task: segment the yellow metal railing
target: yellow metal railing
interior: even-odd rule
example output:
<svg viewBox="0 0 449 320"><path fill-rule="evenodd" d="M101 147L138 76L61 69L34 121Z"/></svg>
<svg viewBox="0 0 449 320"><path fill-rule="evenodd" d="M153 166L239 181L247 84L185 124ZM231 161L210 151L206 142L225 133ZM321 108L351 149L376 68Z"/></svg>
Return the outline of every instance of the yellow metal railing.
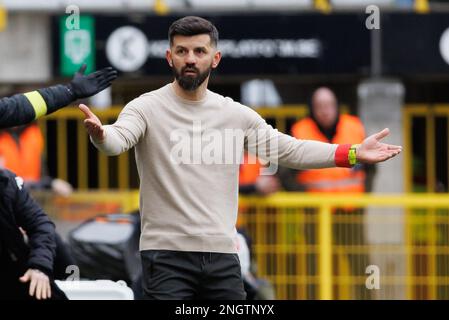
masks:
<svg viewBox="0 0 449 320"><path fill-rule="evenodd" d="M444 156L449 160L449 104L414 104L405 106L403 110L404 154L404 183L406 192L447 192L449 180L449 162L445 161ZM410 208L407 217L409 227L407 237L412 241L430 244L428 255L414 257L415 269L417 273L429 272L434 274L443 267L438 262L440 255L435 244L441 241L437 231L445 224L437 223L442 213L437 210L429 208L419 210ZM427 227L411 223L412 219L423 217L430 220ZM427 295L430 299L437 297L437 283L430 283L431 289ZM443 171L446 166L446 177ZM413 255L407 255L412 260ZM449 238L447 234L445 239Z"/></svg>
<svg viewBox="0 0 449 320"><path fill-rule="evenodd" d="M425 127L422 132L416 132L416 134L425 137L422 142L425 146L425 161L423 164L426 169L425 173L426 179L426 184L424 187L426 192L436 192L437 180L436 162L437 160L436 152L437 148L444 148L449 157L449 104L436 104L432 105L422 104L410 104L403 107L403 124L404 146L404 182L406 192L414 192L413 175L414 161L417 161L413 157L417 146L413 144L413 127L416 121L420 120L424 121ZM438 118L445 119L446 123L446 132L437 132L436 127L436 121ZM445 145L437 146L436 141L437 135L446 135L446 140ZM448 177L443 177L449 181L449 161L447 165Z"/></svg>
<svg viewBox="0 0 449 320"><path fill-rule="evenodd" d="M77 222L91 218L99 214L124 213L128 213L139 209L139 194L138 190L124 191L103 191L92 190L88 191L79 191L72 193L69 197L55 195L54 193L43 191L36 191L32 192L33 198L36 199L50 217L56 220L72 221Z"/></svg>
<svg viewBox="0 0 449 320"><path fill-rule="evenodd" d="M449 244L444 239L449 239L449 196L437 194L378 195L359 195L337 196L330 194L319 194L280 193L266 198L252 197L240 197L240 206L244 208L240 218L241 222L240 226L247 230L253 241L253 247L258 269L258 275L275 283L277 299L371 299L375 298L390 299L449 299ZM378 229L376 243L357 241L357 235L348 233L344 236L351 240L343 244L335 241L336 225L349 231L351 224L361 224L368 228ZM343 215L334 213L334 208L348 206L362 208L378 208L381 213L377 216L372 214L368 224L366 216L354 217L350 212ZM369 275L365 273L366 263L380 266L380 290L367 290L365 283ZM313 223L318 233L317 243L305 243L303 237L305 225ZM418 243L413 239L416 226L426 227L431 240L426 243ZM305 271L304 262L310 260L310 255L316 255L317 273ZM433 213L421 216L412 215L412 210L399 209L431 209ZM382 214L382 210L387 208L397 208L398 212L389 217ZM430 268L421 268L422 257L427 258ZM392 233L402 234L399 240L388 240ZM388 238L382 239L384 228L394 228L389 234L383 234ZM355 274L347 273L353 268L354 262L359 269ZM333 271L335 264L340 269L338 275ZM438 233L438 226L444 226L443 233ZM315 210L315 216L308 214L311 209ZM438 210L443 214L435 215ZM316 294L308 294L315 290ZM365 228L365 235L369 232Z"/></svg>
<svg viewBox="0 0 449 320"><path fill-rule="evenodd" d="M240 228L244 229L252 240L252 250L258 277L268 279L275 287L276 299L449 299L449 196L438 194L365 195L336 196L328 194L278 193L268 197L240 197ZM138 191L110 192L77 192L66 198L40 192L33 194L54 219L74 220L78 221L104 213L129 212L138 209ZM370 275L365 272L369 264L379 267L379 289L367 289L366 283ZM335 208L365 208L364 214L347 213L341 214ZM424 242L416 241L418 229L423 227L431 240ZM418 209L433 213L417 216L412 211ZM380 210L372 214L366 210L374 208ZM337 234L344 235L345 241L338 240ZM371 234L367 239L361 241L361 237ZM391 213L391 208L398 208L397 212ZM358 234L356 230L364 230L362 235Z"/></svg>
<svg viewBox="0 0 449 320"><path fill-rule="evenodd" d="M417 195L340 197L330 196L316 196L297 194L280 194L267 198L240 198L245 211L242 215L243 226L247 227L254 240L254 250L260 275L268 277L276 286L278 298L285 299L330 298L346 298L355 297L353 287L357 285L363 288L366 275L350 275L352 265L348 253L355 255L359 253L396 257L405 267L403 273L398 275L382 275L382 283L389 289L381 297L390 298L401 292L400 298L420 299L449 298L449 273L445 274L449 264L448 233L448 195L421 194ZM114 159L100 154L91 146L82 124L83 114L75 108L66 108L39 121L46 140L54 139L56 171L60 178L69 178L68 169L74 167L77 189L86 191L91 188L131 190L138 185L132 183L132 170L135 165L131 155L126 153ZM397 208L402 214L395 214L393 223L402 233L401 243L349 245L335 243L335 225L345 225L344 218L333 213L333 207L349 205L363 208L368 207ZM436 117L446 118L449 137L449 105L406 105L403 110L405 191L410 192L414 191L413 182L414 150L412 134L415 121L420 118L426 124L422 134L425 144L426 192L434 192L437 179L436 164L436 135ZM281 131L287 132L289 123L305 116L308 112L305 105L276 108L263 108L256 110ZM115 194L103 193L103 206L87 208L79 217L103 210L110 211L128 209L136 205L123 206L128 196L136 200L136 195L130 196L120 192ZM114 107L106 110L94 110L104 123L114 122L122 107ZM80 208L79 204L72 198L73 203L60 200L55 208ZM317 243L307 243L308 238L304 231L305 225L311 225ZM80 201L90 198L88 202L96 201L97 194L90 192L77 195ZM350 226L363 223L355 218L346 224ZM97 182L93 187L91 181L96 169ZM114 207L105 205L113 200L120 203ZM385 217L374 222L381 226ZM444 146L449 153L449 138ZM76 137L76 143L68 143L72 137ZM114 178L117 182L116 187L111 184ZM335 268L341 273L336 275ZM313 269L315 274L308 274Z"/></svg>
<svg viewBox="0 0 449 320"><path fill-rule="evenodd" d="M110 181L110 167L114 160L109 159L106 155L100 153L93 149L89 151L89 138L83 126L84 115L76 108L68 107L39 120L39 124L44 137L47 142L45 152L46 157L49 157L48 149L51 139L48 127L53 123L55 127L56 139L56 151L55 155L57 177L64 180L68 180L69 161L77 160L75 173L76 181L69 181L73 183L76 182L77 189L82 190L86 190L93 187L88 185L89 169L93 170L93 166L96 168L98 177L97 187L103 190L112 188ZM118 183L114 189L126 190L131 188L130 177L130 171L134 163L129 161L129 153L118 156L116 174ZM120 107L114 107L104 110L93 110L104 124L115 121L122 108ZM77 144L73 145L68 142L69 134L72 134L77 137ZM76 123L75 129L70 133L67 125L71 121ZM93 153L96 158L96 164L88 160L89 152Z"/></svg>

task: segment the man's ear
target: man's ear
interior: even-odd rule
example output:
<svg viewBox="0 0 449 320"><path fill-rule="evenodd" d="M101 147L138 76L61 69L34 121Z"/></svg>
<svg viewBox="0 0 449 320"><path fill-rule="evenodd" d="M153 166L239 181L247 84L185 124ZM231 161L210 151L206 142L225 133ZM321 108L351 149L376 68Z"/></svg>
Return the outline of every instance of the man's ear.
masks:
<svg viewBox="0 0 449 320"><path fill-rule="evenodd" d="M166 51L166 59L170 67L173 67L172 58L171 51L172 50L168 49Z"/></svg>
<svg viewBox="0 0 449 320"><path fill-rule="evenodd" d="M219 64L221 60L221 57L222 55L220 51L217 51L214 55L213 61L212 63L212 67L213 69L217 68L217 67Z"/></svg>

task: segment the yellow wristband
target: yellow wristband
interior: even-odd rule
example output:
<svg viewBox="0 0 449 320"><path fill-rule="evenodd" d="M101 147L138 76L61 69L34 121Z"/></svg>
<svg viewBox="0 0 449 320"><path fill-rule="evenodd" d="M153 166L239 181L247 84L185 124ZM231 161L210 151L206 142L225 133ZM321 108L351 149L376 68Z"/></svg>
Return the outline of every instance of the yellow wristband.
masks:
<svg viewBox="0 0 449 320"><path fill-rule="evenodd" d="M349 163L352 167L353 166L357 164L356 150L359 145L360 144L352 144L349 150L348 157Z"/></svg>

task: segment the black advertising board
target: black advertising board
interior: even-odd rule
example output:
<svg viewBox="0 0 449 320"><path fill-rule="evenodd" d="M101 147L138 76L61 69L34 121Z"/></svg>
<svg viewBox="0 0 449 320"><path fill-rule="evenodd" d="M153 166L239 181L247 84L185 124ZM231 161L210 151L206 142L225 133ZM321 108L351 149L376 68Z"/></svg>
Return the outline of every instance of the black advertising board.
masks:
<svg viewBox="0 0 449 320"><path fill-rule="evenodd" d="M405 75L449 75L449 14L431 14L427 15L407 14L391 14L383 16L381 25L383 42L383 65L385 74L398 76Z"/></svg>
<svg viewBox="0 0 449 320"><path fill-rule="evenodd" d="M234 15L204 16L216 25L220 34L219 47L223 54L223 59L216 73L223 75L295 75L344 74L365 73L369 72L370 54L370 35L365 26L366 15L342 14L335 15L303 14L281 15L254 14L250 15ZM116 16L104 15L95 15L95 28L96 68L112 65L125 75L167 75L171 72L164 59L165 51L168 47L167 32L171 23L179 17L173 16L127 15ZM55 44L55 50L63 50L63 46ZM59 75L57 64L54 72ZM60 37L55 37L57 42Z"/></svg>
<svg viewBox="0 0 449 320"><path fill-rule="evenodd" d="M356 13L320 15L315 13L305 14L249 14L204 16L216 25L220 33L219 47L224 57L215 73L226 76L252 75L256 76L285 75L317 75L321 76L346 75L369 76L371 60L371 41L372 31L367 29L365 23L368 15L362 12ZM164 58L168 45L167 32L170 25L179 16L129 15L94 15L94 45L96 69L111 65L118 69L125 76L152 76L169 75L171 72ZM392 76L423 75L449 75L449 14L436 14L420 15L408 13L381 13L382 65L383 74ZM54 32L53 54L55 58L54 72L56 76L61 76L60 53L65 48L60 42L59 30L61 17L56 17L53 24ZM77 52L76 47L72 47L70 52Z"/></svg>

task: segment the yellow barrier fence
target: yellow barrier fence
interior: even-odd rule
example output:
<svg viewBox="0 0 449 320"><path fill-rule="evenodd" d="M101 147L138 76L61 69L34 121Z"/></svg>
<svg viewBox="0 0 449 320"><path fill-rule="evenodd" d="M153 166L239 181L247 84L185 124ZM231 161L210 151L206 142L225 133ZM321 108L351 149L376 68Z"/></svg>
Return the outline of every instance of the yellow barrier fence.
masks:
<svg viewBox="0 0 449 320"><path fill-rule="evenodd" d="M445 195L430 194L338 196L327 194L316 195L295 193L280 193L266 198L252 197L240 197L241 209L240 226L245 229L253 241L253 252L259 276L269 279L275 286L277 299L449 299L449 198ZM418 232L427 233L426 241L419 241ZM421 210L422 215L416 215L414 210Z"/></svg>
<svg viewBox="0 0 449 320"><path fill-rule="evenodd" d="M443 187L448 192L449 170L449 161L447 161L449 154L449 105L445 104L436 104L432 105L422 104L410 104L403 108L404 159L404 178L406 192L441 192Z"/></svg>
<svg viewBox="0 0 449 320"><path fill-rule="evenodd" d="M52 219L77 222L88 219L100 214L128 213L139 209L139 193L137 190L127 191L105 191L91 190L87 192L82 191L73 193L68 197L56 195L50 192L42 191L36 191L32 192L33 197L36 199L46 212Z"/></svg>
<svg viewBox="0 0 449 320"><path fill-rule="evenodd" d="M449 196L438 194L365 195L337 196L330 194L279 193L268 197L240 197L240 219L239 228L247 233L252 241L252 255L257 276L269 280L275 287L276 299L449 299ZM130 212L138 208L138 192L106 192L90 191L75 193L67 198L41 193L35 193L36 197L54 219L74 220L85 219L104 213Z"/></svg>

